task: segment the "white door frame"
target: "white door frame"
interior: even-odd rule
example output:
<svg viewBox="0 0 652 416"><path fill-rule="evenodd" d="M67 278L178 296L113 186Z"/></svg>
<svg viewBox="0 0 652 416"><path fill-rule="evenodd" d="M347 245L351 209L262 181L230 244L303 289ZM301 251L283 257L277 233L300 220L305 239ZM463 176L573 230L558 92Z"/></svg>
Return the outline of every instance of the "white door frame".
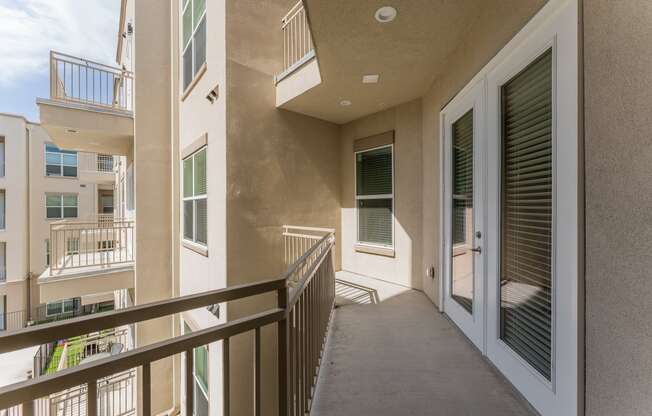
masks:
<svg viewBox="0 0 652 416"><path fill-rule="evenodd" d="M469 111L473 109L473 220L474 232L481 231L481 238L472 235L470 245L482 248L486 234L485 223L486 153L485 98L485 80L480 80L464 93L457 96L441 111L440 120L443 130L443 182L443 216L445 227L441 230L444 237L443 275L443 310L462 330L465 334L481 351L485 351L485 252L474 253L473 263L474 267L472 313L470 313L451 297L452 282L452 209L452 125Z"/></svg>
<svg viewBox="0 0 652 416"><path fill-rule="evenodd" d="M527 24L471 81L458 95L462 96L480 82L486 82L487 183L486 194L487 207L483 248L486 261L485 271L487 284L485 292L486 320L486 355L524 397L544 416L574 416L578 414L582 389L579 371L579 279L578 272L579 250L579 197L578 78L579 74L578 47L578 2L574 0L550 0ZM552 373L550 381L546 380L499 339L499 232L500 152L500 87L551 46L553 50L553 236L553 296ZM445 118L441 117L440 162L440 220L441 240L439 246L440 269L439 292L440 310L444 311L446 286L444 276L445 245L447 228L444 211L446 202L444 194L445 167Z"/></svg>

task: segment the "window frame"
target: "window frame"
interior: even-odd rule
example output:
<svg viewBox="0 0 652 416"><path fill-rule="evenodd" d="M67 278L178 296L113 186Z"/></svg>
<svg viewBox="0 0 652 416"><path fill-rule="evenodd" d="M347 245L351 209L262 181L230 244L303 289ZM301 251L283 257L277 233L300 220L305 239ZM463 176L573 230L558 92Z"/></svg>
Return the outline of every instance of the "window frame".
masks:
<svg viewBox="0 0 652 416"><path fill-rule="evenodd" d="M206 33L205 57L204 61L199 68L195 67L196 48L195 47L195 37L202 22L206 25L207 15L208 1L205 1L203 12L197 21L197 26L191 28L190 36L186 44L184 44L184 15L188 8L190 8L190 23L192 27L194 22L194 0L182 0L180 3L180 11L179 26L180 52L179 56L180 60L181 76L180 76L182 96L185 97L192 89L203 72L201 69L206 65L207 58L206 54L208 42L208 33ZM191 50L191 62L192 76L186 86L185 81L184 56L189 47Z"/></svg>
<svg viewBox="0 0 652 416"><path fill-rule="evenodd" d="M46 266L49 267L51 266L50 261L51 263L51 257L50 250L51 252L50 243L50 239L48 238L45 239L46 253Z"/></svg>
<svg viewBox="0 0 652 416"><path fill-rule="evenodd" d="M206 242L197 241L197 201L202 200L206 200L206 208L208 211L208 158L207 145L204 145L181 160L182 179L181 194L181 219L182 225L181 230L183 242L204 249L208 249L208 213L207 211L206 230ZM206 193L199 195L195 195L195 164L196 162L195 157L203 151L205 151L206 163ZM192 239L186 238L185 221L185 203L192 200L192 212L193 216ZM192 159L192 187L191 196L185 197L185 163L188 159ZM190 2L193 0L187 0Z"/></svg>
<svg viewBox="0 0 652 416"><path fill-rule="evenodd" d="M46 177L55 178L64 178L77 179L79 176L79 161L78 152L68 151L63 150L58 148L55 144L47 141L44 145L44 173ZM76 161L74 166L70 164L64 164L64 154L72 155L74 153ZM47 171L48 166L58 166L62 172L59 174L51 174ZM55 155L59 156L59 164L48 163L48 154ZM68 175L64 175L64 167L74 167L76 173L74 176ZM58 152L49 151L47 146L52 146L57 148Z"/></svg>
<svg viewBox="0 0 652 416"><path fill-rule="evenodd" d="M394 250L395 246L395 170L394 143L390 143L361 150L354 151L354 161L353 165L354 173L354 190L356 230L356 246L374 248L388 250ZM367 195L359 196L357 186L357 155L363 153L381 149L390 147L391 151L391 174L392 194L387 194ZM381 200L384 199L391 199L392 203L391 226L391 245L376 244L369 242L364 242L360 240L360 227L358 201L363 200Z"/></svg>
<svg viewBox="0 0 652 416"><path fill-rule="evenodd" d="M45 218L47 221L69 219L75 219L79 218L79 194L75 193L55 192L45 192ZM59 196L61 202L59 206L49 206L52 208L61 208L61 216L57 217L48 217L48 209L47 200L48 196ZM76 205L74 206L64 204L64 196L74 196L76 199ZM76 208L77 212L75 216L67 217L64 214L64 208Z"/></svg>
<svg viewBox="0 0 652 416"><path fill-rule="evenodd" d="M75 309L75 303L74 298L68 298L70 299L65 299L52 302L47 302L45 307L46 313L46 317L56 316L68 313L73 313ZM60 305L60 311L55 313L50 313L49 310L50 305ZM71 304L72 308L66 312L66 303Z"/></svg>
<svg viewBox="0 0 652 416"><path fill-rule="evenodd" d="M210 412L210 374L210 352L209 345L205 344L192 349L193 359L192 378L193 376L193 393L195 392L197 387L206 400ZM205 383L197 376L197 365L198 361L196 358L197 350L201 348L204 349L206 353L206 386L202 385ZM194 331L189 322L184 319L183 322L183 332L185 335ZM196 409L197 404L193 397L193 416L197 414ZM185 377L189 376L186 371Z"/></svg>

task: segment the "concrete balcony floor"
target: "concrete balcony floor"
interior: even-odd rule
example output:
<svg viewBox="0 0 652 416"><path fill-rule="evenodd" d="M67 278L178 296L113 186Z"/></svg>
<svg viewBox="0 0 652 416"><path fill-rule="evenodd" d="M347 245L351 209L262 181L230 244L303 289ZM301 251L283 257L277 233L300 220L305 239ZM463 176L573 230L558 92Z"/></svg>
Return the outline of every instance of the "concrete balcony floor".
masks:
<svg viewBox="0 0 652 416"><path fill-rule="evenodd" d="M338 307L335 312L324 359L319 378L311 416L350 415L442 415L449 416L472 415L493 416L532 415L536 414L505 379L491 366L463 335L421 292L340 271L336 290Z"/></svg>

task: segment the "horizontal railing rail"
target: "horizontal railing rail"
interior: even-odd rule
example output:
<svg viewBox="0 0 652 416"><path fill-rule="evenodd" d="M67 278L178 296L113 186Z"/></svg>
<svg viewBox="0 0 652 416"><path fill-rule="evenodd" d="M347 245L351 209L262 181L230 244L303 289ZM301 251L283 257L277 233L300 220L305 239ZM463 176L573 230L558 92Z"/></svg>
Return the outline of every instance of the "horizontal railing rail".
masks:
<svg viewBox="0 0 652 416"><path fill-rule="evenodd" d="M261 328L273 324L277 325L278 395L279 415L299 414L300 409L309 410L334 301L334 272L332 262L333 234L324 236L311 247L284 273L277 279L231 287L132 307L75 319L64 323L55 323L0 334L0 354L35 344L125 325L270 292L277 293L277 307L207 328L67 369L55 373L0 388L0 410L19 406L38 406L38 399L66 390L86 386L85 414L91 416L98 415L98 380L141 367L142 380L138 383L144 388L137 393L142 403L141 415L151 415L151 362L184 353L186 374L193 372L193 350L197 347L219 341L223 342L223 414L230 415L229 340L234 336L253 331L254 335L253 373L254 377L253 402L256 415L261 413ZM193 414L193 382L186 382L186 413ZM288 289L288 278L300 275L293 289Z"/></svg>
<svg viewBox="0 0 652 416"><path fill-rule="evenodd" d="M310 29L305 8L302 1L299 0L281 20L281 29L283 33L283 52L284 54L282 74L286 74L302 63L302 59L314 50Z"/></svg>
<svg viewBox="0 0 652 416"><path fill-rule="evenodd" d="M65 101L73 103L84 104L111 109L131 112L133 108L133 97L134 79L133 74L129 71L81 58L57 52L50 51L50 94L52 99Z"/></svg>
<svg viewBox="0 0 652 416"><path fill-rule="evenodd" d="M52 223L50 227L50 271L59 271L65 269L73 269L82 267L115 265L131 263L135 260L134 253L135 224L133 220L116 219L112 214L97 214L97 219L86 221L77 221L65 220Z"/></svg>

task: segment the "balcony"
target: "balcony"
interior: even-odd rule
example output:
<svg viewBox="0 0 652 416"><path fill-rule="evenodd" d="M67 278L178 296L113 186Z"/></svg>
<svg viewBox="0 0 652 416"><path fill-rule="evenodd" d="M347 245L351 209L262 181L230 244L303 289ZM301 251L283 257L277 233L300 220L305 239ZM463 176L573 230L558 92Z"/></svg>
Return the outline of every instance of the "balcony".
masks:
<svg viewBox="0 0 652 416"><path fill-rule="evenodd" d="M283 71L275 77L276 87L276 106L285 109L290 101L321 83L321 77L306 13L303 2L299 0L281 20L281 28L283 39Z"/></svg>
<svg viewBox="0 0 652 416"><path fill-rule="evenodd" d="M84 182L108 185L113 184L115 180L114 167L114 157L111 155L92 153L83 152L78 154L79 172L79 179Z"/></svg>
<svg viewBox="0 0 652 416"><path fill-rule="evenodd" d="M54 222L50 226L50 267L44 271L38 280L42 302L100 294L133 287L134 273L133 269L135 258L134 253L135 221L114 218L112 214L99 214L95 219L87 221L67 220Z"/></svg>
<svg viewBox="0 0 652 416"><path fill-rule="evenodd" d="M56 52L50 52L50 99L36 99L40 110L41 123L58 147L62 148L115 155L127 155L133 140L133 96L134 78L131 72L84 59Z"/></svg>

